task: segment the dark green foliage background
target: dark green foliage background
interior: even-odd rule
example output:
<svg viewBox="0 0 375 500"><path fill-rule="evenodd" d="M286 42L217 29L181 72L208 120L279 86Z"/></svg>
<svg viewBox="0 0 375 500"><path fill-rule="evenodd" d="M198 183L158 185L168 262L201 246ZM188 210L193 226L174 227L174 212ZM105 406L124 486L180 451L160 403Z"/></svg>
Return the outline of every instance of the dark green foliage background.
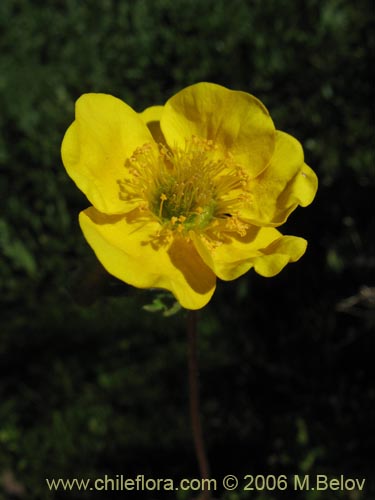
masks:
<svg viewBox="0 0 375 500"><path fill-rule="evenodd" d="M220 283L213 300L201 314L200 353L204 421L213 478L229 474L323 474L367 478L366 492L353 496L339 492L239 492L220 497L228 499L370 499L374 493L375 448L374 333L374 293L365 300L360 287L374 285L374 198L373 95L370 68L374 45L374 14L372 1L325 0L250 0L134 0L53 1L1 0L0 5L0 276L1 298L0 341L0 500L12 498L4 478L11 472L29 499L92 498L76 491L54 494L46 489L45 477L92 477L145 474L151 477L198 477L190 431L187 404L184 315L167 318L142 311L142 305L152 300L151 293L130 291L111 281L99 289L107 295L90 305L97 278L95 261L78 228L77 213L89 204L67 176L60 159L60 142L74 115L74 101L84 92L106 92L120 97L139 111L150 105L160 103L185 86L198 81L210 81L256 94L268 107L277 127L298 137L304 147L307 161L319 174L320 188L314 204L293 214L282 232L303 236L310 241L305 257L269 281L251 273L232 283ZM138 498L174 498L173 494L138 493ZM350 296L360 299L355 305L338 305ZM96 493L95 498L110 498L109 494Z"/></svg>

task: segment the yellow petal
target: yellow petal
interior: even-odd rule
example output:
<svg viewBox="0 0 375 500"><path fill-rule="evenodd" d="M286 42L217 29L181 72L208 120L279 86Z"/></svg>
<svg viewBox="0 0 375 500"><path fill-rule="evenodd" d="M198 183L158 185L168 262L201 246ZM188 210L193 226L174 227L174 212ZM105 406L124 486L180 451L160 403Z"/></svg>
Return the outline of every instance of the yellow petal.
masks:
<svg viewBox="0 0 375 500"><path fill-rule="evenodd" d="M307 241L303 238L292 236L282 236L270 245L264 249L262 249L262 255L254 259L254 270L259 274L265 277L272 277L276 275L289 263L298 261L305 253L307 245Z"/></svg>
<svg viewBox="0 0 375 500"><path fill-rule="evenodd" d="M86 210L80 213L80 225L86 239L95 252L97 257L110 274L133 286L141 288L162 288L171 291L182 306L188 309L198 309L207 304L215 290L216 278L214 274L204 263L195 249L193 244L180 237L165 241L157 237L157 233L160 229L159 223L143 217L136 211L124 216L100 214L93 206Z"/></svg>
<svg viewBox="0 0 375 500"><path fill-rule="evenodd" d="M294 179L290 191L291 191L290 198L292 200L294 199L295 203L303 207L308 206L313 200L316 194L318 186L318 179L315 173L308 165L304 164L300 171ZM280 198L280 202L281 204L285 201Z"/></svg>
<svg viewBox="0 0 375 500"><path fill-rule="evenodd" d="M275 150L269 166L258 176L249 182L249 188L251 195L250 202L241 212L242 217L257 225L279 225L285 222L290 213L299 205L306 206L312 202L317 190L317 178L314 172L305 164L302 146L294 137L277 130L276 135Z"/></svg>
<svg viewBox="0 0 375 500"><path fill-rule="evenodd" d="M160 127L160 122L164 106L152 106L145 109L140 115L143 121L147 126L151 133L155 142L158 143L165 144L165 139Z"/></svg>
<svg viewBox="0 0 375 500"><path fill-rule="evenodd" d="M204 261L220 279L228 281L236 279L253 267L258 274L267 277L273 276L281 271L286 264L297 261L305 252L307 243L304 239L292 236L284 236L277 230L271 227L259 228L252 225L243 238L236 235L227 235L224 241L217 246L201 235L192 234L191 236L198 251Z"/></svg>
<svg viewBox="0 0 375 500"><path fill-rule="evenodd" d="M161 117L164 107L165 106L159 105L154 105L156 106L151 106L145 109L144 111L139 114L146 125L153 122L160 122Z"/></svg>
<svg viewBox="0 0 375 500"><path fill-rule="evenodd" d="M122 101L112 96L104 94L85 94L76 101L76 113L75 120L65 134L62 145L62 160L69 175L97 209L105 213L122 213L129 209L125 201L121 199L118 181L126 177L125 160L130 157L136 148L146 143L153 142L151 134L138 114Z"/></svg>
<svg viewBox="0 0 375 500"><path fill-rule="evenodd" d="M267 165L273 153L275 128L267 110L261 102L253 96L244 92L230 90L222 86L210 83L199 83L184 89L168 100L161 118L161 128L169 146L173 147L178 146L184 149L185 139L189 139L193 136L214 141L220 155L232 154L236 161L243 166L251 177L258 175Z"/></svg>

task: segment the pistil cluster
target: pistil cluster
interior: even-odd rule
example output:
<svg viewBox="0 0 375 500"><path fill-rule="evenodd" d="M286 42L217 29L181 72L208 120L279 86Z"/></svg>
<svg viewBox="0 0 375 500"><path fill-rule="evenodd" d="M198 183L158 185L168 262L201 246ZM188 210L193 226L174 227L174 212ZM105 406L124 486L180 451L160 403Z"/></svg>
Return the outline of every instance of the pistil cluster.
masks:
<svg viewBox="0 0 375 500"><path fill-rule="evenodd" d="M126 177L118 181L120 190L119 195L121 199L133 203L138 208L148 211L152 217L159 221L164 231L176 232L187 236L190 231L203 232L214 230L220 226L220 231L235 231L242 235L246 232L247 225L239 219L239 211L242 205L250 200L248 176L241 166L237 165L230 154L223 156L212 141L193 137L187 141L184 148L170 148L163 144L156 145L146 144L135 150L133 154L125 163Z"/></svg>

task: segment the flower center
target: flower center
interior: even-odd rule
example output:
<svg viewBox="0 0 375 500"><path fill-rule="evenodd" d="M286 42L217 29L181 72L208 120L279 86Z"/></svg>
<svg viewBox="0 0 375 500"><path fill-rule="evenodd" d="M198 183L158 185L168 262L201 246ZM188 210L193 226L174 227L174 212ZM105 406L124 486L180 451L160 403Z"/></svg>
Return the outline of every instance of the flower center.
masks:
<svg viewBox="0 0 375 500"><path fill-rule="evenodd" d="M129 176L119 182L121 198L151 212L163 227L186 234L191 230L202 231L223 219L229 220L228 226L234 227L238 208L246 198L248 179L246 174L230 155L219 157L217 149L212 141L192 137L186 141L185 148L168 148L164 145L159 145L157 152L150 144L146 144L136 150L125 163Z"/></svg>

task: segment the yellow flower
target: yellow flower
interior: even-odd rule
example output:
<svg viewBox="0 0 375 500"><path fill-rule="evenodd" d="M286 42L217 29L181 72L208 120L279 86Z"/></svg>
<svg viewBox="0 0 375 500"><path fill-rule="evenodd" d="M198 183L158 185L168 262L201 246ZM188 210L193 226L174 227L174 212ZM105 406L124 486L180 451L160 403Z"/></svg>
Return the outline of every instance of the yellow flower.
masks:
<svg viewBox="0 0 375 500"><path fill-rule="evenodd" d="M142 288L160 288L170 290L184 308L201 309L210 299L215 289L217 277L223 280L233 280L253 268L261 275L269 277L278 274L287 263L296 261L304 254L307 243L303 238L283 235L276 229L298 205L307 206L314 198L317 187L317 176L304 162L303 150L299 142L288 134L276 130L267 110L262 103L250 94L209 83L199 83L184 89L168 100L164 106L154 106L139 114L121 100L107 94L86 94L77 99L75 120L66 132L62 145L62 159L68 173L93 205L79 214L79 221L85 237L108 272L128 284Z"/></svg>

